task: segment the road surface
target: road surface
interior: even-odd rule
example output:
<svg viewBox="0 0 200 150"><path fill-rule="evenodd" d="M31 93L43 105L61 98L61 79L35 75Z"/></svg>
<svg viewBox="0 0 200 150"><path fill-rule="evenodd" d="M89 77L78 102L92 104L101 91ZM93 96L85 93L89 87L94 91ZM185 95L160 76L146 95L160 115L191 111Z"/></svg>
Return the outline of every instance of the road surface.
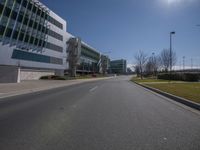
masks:
<svg viewBox="0 0 200 150"><path fill-rule="evenodd" d="M35 93L0 99L0 150L200 150L200 117L199 113L186 108L158 95L148 91L143 88L128 81L129 77L122 76L111 79L86 83L39 92Z"/></svg>

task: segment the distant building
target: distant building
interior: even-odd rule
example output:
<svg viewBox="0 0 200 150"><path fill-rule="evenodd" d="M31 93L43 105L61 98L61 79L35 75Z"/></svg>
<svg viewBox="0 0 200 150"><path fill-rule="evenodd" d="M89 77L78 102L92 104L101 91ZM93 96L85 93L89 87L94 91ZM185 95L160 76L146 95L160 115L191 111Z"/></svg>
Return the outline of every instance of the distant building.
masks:
<svg viewBox="0 0 200 150"><path fill-rule="evenodd" d="M99 71L99 67L98 63L100 60L100 56L101 56L99 52L95 49L88 45L82 42L81 49L80 65L78 66L77 71L79 73L98 73Z"/></svg>
<svg viewBox="0 0 200 150"><path fill-rule="evenodd" d="M110 63L110 71L111 73L120 74L126 74L127 72L127 64L126 60L122 59L118 60L112 60Z"/></svg>

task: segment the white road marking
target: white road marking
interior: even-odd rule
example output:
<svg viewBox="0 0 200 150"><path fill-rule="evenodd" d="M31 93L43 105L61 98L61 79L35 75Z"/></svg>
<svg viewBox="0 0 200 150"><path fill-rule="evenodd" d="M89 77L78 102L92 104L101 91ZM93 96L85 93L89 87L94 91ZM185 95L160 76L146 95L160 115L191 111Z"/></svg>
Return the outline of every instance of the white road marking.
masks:
<svg viewBox="0 0 200 150"><path fill-rule="evenodd" d="M92 92L95 91L98 87L99 86L96 86L88 91Z"/></svg>

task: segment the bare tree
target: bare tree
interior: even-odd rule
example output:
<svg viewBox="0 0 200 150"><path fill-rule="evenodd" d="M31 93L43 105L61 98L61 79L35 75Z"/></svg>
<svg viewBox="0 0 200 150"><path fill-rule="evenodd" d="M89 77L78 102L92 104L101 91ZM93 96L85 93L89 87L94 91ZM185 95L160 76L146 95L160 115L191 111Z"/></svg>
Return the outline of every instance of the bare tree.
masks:
<svg viewBox="0 0 200 150"><path fill-rule="evenodd" d="M145 65L145 73L148 75L153 75L154 71L154 66L152 65L154 65L152 60L151 57L150 57Z"/></svg>
<svg viewBox="0 0 200 150"><path fill-rule="evenodd" d="M145 71L148 75L152 75L156 76L159 68L160 66L159 57L158 56L154 56L154 54L150 57L149 57L147 62L145 66Z"/></svg>
<svg viewBox="0 0 200 150"><path fill-rule="evenodd" d="M159 68L161 66L160 61L160 60L159 56L155 56L153 52L152 58L151 56L152 67L153 71L153 75L156 76Z"/></svg>
<svg viewBox="0 0 200 150"><path fill-rule="evenodd" d="M176 53L172 51L171 56L170 55L170 50L168 49L163 49L160 55L160 61L164 70L165 70L167 73L170 68L170 61L171 59L172 65L173 67L176 63Z"/></svg>
<svg viewBox="0 0 200 150"><path fill-rule="evenodd" d="M146 54L142 51L140 50L136 56L135 54L135 57L136 63L139 68L140 74L141 79L143 79L143 73L145 65L145 64L147 60L148 59Z"/></svg>
<svg viewBox="0 0 200 150"><path fill-rule="evenodd" d="M138 78L140 74L140 70L138 65L136 65L135 67L134 65L135 72L137 75Z"/></svg>

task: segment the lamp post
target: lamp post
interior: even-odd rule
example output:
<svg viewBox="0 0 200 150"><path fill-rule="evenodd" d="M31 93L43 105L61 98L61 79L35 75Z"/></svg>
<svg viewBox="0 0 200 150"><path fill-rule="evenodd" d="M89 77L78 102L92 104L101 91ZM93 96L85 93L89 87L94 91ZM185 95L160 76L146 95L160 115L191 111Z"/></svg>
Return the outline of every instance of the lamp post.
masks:
<svg viewBox="0 0 200 150"><path fill-rule="evenodd" d="M200 27L200 24L195 25L198 27ZM200 69L200 63L199 63L199 69ZM200 60L200 59L199 59ZM200 61L199 61L200 62Z"/></svg>
<svg viewBox="0 0 200 150"><path fill-rule="evenodd" d="M170 32L170 74L172 70L172 35L175 34L175 31L171 31L173 32Z"/></svg>

